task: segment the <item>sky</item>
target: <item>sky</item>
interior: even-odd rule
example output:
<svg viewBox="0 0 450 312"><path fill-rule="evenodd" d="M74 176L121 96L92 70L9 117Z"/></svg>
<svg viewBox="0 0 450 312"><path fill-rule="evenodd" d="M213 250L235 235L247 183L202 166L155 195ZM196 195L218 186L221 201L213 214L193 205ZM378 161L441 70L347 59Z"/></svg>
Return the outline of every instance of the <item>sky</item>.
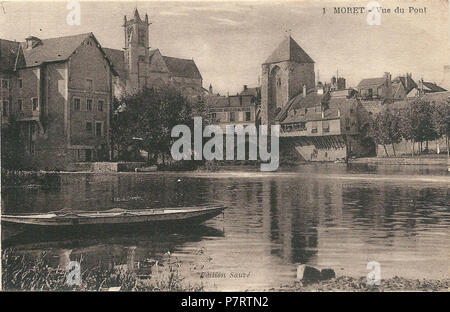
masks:
<svg viewBox="0 0 450 312"><path fill-rule="evenodd" d="M212 83L215 92L234 94L242 89L243 85L256 86L261 73L261 65L285 37L290 34L315 62L315 70L321 81L329 81L336 72L347 80L347 85L355 87L362 78L380 77L387 71L394 76L412 73L415 80L422 79L439 83L443 78L443 66L450 63L449 14L448 0L402 0L378 1L384 9L391 9L391 13L381 14L381 25L367 25L367 14L334 14L334 7L366 7L369 1L323 1L319 0L293 1L242 1L236 2L214 1L203 2L163 1L117 1L113 2L99 1L81 1L81 25L67 25L66 18L69 11L66 7L68 1L39 2L27 1L0 1L0 38L20 41L32 34L43 39L89 32L93 32L103 47L123 49L123 15L130 17L136 6L142 18L147 12L150 22L150 47L160 49L163 55L190 59L194 59L202 75L205 89ZM409 14L408 10L410 6L427 9L426 13ZM393 13L397 6L406 9L404 14Z"/></svg>

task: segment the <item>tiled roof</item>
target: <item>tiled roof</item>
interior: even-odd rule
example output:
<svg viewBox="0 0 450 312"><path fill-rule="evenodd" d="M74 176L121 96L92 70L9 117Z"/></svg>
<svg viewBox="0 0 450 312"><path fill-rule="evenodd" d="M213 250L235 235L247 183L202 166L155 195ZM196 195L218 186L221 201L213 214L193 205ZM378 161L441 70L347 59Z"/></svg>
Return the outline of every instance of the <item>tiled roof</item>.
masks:
<svg viewBox="0 0 450 312"><path fill-rule="evenodd" d="M290 108L285 119L281 123L285 124L286 123L302 122L334 118L338 118L340 113L342 115L352 108L356 107L358 100L354 98L348 99L344 97L329 97L327 94L319 95L315 92L309 94L304 98L300 95L293 99L295 103ZM324 114L322 117L322 103L327 104L328 108L324 110Z"/></svg>
<svg viewBox="0 0 450 312"><path fill-rule="evenodd" d="M250 95L256 97L257 97L259 92L260 92L260 87L255 87L253 88L248 88L244 90L239 94L242 95Z"/></svg>
<svg viewBox="0 0 450 312"><path fill-rule="evenodd" d="M297 43L290 35L289 37L284 40L264 63L265 64L275 63L285 61L294 61L298 63L315 63L312 59Z"/></svg>
<svg viewBox="0 0 450 312"><path fill-rule="evenodd" d="M447 91L447 90L433 83L424 81L419 81L418 86L419 90L422 86L422 82L424 87L429 89L432 92L442 92Z"/></svg>
<svg viewBox="0 0 450 312"><path fill-rule="evenodd" d="M187 78L202 79L202 77L194 61L193 60L183 59L165 56L162 56L172 76L179 77Z"/></svg>
<svg viewBox="0 0 450 312"><path fill-rule="evenodd" d="M32 49L26 49L26 43L22 43L22 46L24 54L26 65L28 67L40 65L45 62L53 62L58 61L67 60L70 56L81 43L93 33L85 33L83 34L56 38L46 39L42 39L40 43Z"/></svg>
<svg viewBox="0 0 450 312"><path fill-rule="evenodd" d="M19 47L20 49L20 43L18 42L8 40L0 39L0 71L14 71L17 57L18 57Z"/></svg>
<svg viewBox="0 0 450 312"><path fill-rule="evenodd" d="M125 78L127 75L127 71L125 65L124 55L124 51L116 49L104 48L103 49L103 50L108 58L112 64L113 67L121 78Z"/></svg>
<svg viewBox="0 0 450 312"><path fill-rule="evenodd" d="M358 84L357 88L358 90L363 88L372 87L377 87L383 85L385 82L385 78L367 78L369 79L364 79Z"/></svg>
<svg viewBox="0 0 450 312"><path fill-rule="evenodd" d="M208 107L212 108L216 108L225 107L229 106L228 98L224 96L211 96L207 98L207 103Z"/></svg>

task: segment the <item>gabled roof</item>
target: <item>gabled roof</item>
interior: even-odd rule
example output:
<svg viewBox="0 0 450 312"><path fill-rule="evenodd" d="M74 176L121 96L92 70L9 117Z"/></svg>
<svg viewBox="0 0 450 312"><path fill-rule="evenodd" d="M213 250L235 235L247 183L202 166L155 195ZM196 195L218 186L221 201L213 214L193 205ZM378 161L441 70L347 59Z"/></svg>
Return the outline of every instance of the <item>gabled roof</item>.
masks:
<svg viewBox="0 0 450 312"><path fill-rule="evenodd" d="M27 67L36 66L40 65L45 62L51 62L67 60L71 56L75 49L79 47L82 42L89 37L93 33L84 33L84 34L62 37L47 39L41 39L41 43L32 49L26 49L26 43L22 42L22 46L26 64Z"/></svg>
<svg viewBox="0 0 450 312"><path fill-rule="evenodd" d="M357 87L358 90L363 88L372 87L377 87L383 85L385 82L386 78L382 77L383 78L370 78L361 80Z"/></svg>
<svg viewBox="0 0 450 312"><path fill-rule="evenodd" d="M194 61L193 60L183 59L165 56L163 58L171 75L177 77L190 78L199 79L203 79Z"/></svg>
<svg viewBox="0 0 450 312"><path fill-rule="evenodd" d="M290 35L289 37L284 40L264 63L265 64L275 63L285 61L293 61L299 63L315 63L312 59L297 43Z"/></svg>
<svg viewBox="0 0 450 312"><path fill-rule="evenodd" d="M2 39L0 39L0 71L4 72L7 71L14 71L16 66L16 61L18 60L20 47L20 43L18 42Z"/></svg>
<svg viewBox="0 0 450 312"><path fill-rule="evenodd" d="M442 92L447 91L447 90L439 86L434 83L423 81L419 81L418 86L419 89L422 88L422 83L424 88L425 88L432 92Z"/></svg>
<svg viewBox="0 0 450 312"><path fill-rule="evenodd" d="M29 67L38 66L44 63L56 62L61 61L66 61L87 38L92 38L103 55L111 67L111 62L108 58L105 52L95 37L93 33L85 33L83 34L47 39L39 39L40 41L38 45L31 49L26 49L26 43L22 41L21 45L25 61L25 67ZM116 75L117 73L113 67L112 70L113 74Z"/></svg>
<svg viewBox="0 0 450 312"><path fill-rule="evenodd" d="M406 93L409 93L412 89L417 88L417 85L413 79L409 76L405 77L406 76L398 76L400 77L396 77L393 81L393 83L396 82L401 82L406 91Z"/></svg>

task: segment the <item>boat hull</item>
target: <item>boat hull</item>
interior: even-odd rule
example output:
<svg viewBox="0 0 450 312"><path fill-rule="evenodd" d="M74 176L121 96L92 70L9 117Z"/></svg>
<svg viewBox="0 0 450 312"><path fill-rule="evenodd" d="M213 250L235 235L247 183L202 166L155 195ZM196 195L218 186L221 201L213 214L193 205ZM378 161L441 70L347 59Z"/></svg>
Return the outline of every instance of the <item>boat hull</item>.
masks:
<svg viewBox="0 0 450 312"><path fill-rule="evenodd" d="M1 221L2 225L23 229L36 228L61 229L72 229L78 231L88 228L114 228L147 227L171 227L188 226L202 223L219 215L224 211L225 207L216 207L218 208L198 209L191 211L184 210L179 212L163 213L157 213L145 215L135 215L129 211L104 216L101 212L92 215L60 216L62 217L44 218L38 216L34 217L32 215L22 216L13 216L3 215Z"/></svg>

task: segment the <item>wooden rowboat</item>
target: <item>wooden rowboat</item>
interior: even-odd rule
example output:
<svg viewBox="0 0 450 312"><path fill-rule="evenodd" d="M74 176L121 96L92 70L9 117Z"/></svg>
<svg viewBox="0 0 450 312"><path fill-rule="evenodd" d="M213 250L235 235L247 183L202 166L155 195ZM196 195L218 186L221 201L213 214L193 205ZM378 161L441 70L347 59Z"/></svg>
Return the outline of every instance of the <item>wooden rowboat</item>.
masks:
<svg viewBox="0 0 450 312"><path fill-rule="evenodd" d="M122 225L129 225L134 226L151 224L155 225L160 224L171 224L175 226L185 224L198 224L214 217L222 213L226 207L221 205L208 206L184 207L176 208L147 209L128 209L116 208L104 211L74 211L66 209L54 212L10 215L2 215L1 220L2 224L9 224L35 227L56 228L60 227L69 228L78 228L82 226L90 226L107 225L111 226Z"/></svg>

